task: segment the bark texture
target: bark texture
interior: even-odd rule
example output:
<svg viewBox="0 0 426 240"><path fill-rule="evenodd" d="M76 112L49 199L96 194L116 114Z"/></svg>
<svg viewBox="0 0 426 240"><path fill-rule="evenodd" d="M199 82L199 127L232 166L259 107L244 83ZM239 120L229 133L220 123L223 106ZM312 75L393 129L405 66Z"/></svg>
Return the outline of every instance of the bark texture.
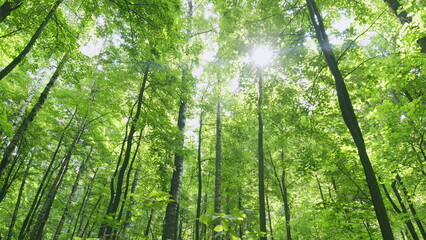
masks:
<svg viewBox="0 0 426 240"><path fill-rule="evenodd" d="M182 182L183 165L184 157L182 151L184 144L184 136L186 116L186 107L187 103L186 100L181 100L179 111L178 120L179 138L178 149L175 154L174 159L174 169L171 183L170 196L171 194L170 201L167 206L165 218L162 239L165 240L174 240L177 238L178 222L178 209L179 203L180 193Z"/></svg>

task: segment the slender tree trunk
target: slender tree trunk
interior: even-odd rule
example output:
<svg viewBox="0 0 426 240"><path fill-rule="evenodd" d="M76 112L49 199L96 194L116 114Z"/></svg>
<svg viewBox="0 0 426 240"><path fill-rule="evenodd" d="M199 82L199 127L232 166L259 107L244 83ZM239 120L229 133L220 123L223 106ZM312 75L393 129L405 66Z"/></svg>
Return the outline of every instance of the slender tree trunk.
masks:
<svg viewBox="0 0 426 240"><path fill-rule="evenodd" d="M271 240L273 240L274 239L273 234L273 230L271 216L270 206L269 201L268 194L265 194L266 200L267 211L268 217L269 228L270 230Z"/></svg>
<svg viewBox="0 0 426 240"><path fill-rule="evenodd" d="M397 188L396 187L396 181L394 181L391 186L393 191L394 191L394 195L395 195L401 208L401 212L404 214L406 214L408 213L407 209ZM419 238L412 223L410 219L404 221L410 234L414 240L418 240Z"/></svg>
<svg viewBox="0 0 426 240"><path fill-rule="evenodd" d="M167 205L162 238L164 240L175 240L177 236L176 236L178 221L178 209L182 179L184 157L182 151L184 144L184 136L186 116L186 100L181 100L179 110L178 121L179 137L179 142L174 158L174 169L171 183L170 196L171 194L170 201Z"/></svg>
<svg viewBox="0 0 426 240"><path fill-rule="evenodd" d="M397 199L400 205L402 210L399 209L391 197L385 185L383 184L381 185L384 191L385 195L391 204L394 209L396 213L400 214L402 213L406 214L407 212L405 205L403 203L399 193L395 187L395 183L396 182L392 183L392 188L394 192L395 196L397 196ZM406 223L407 228L414 239L419 239L417 234L411 221L412 220L405 220L405 225Z"/></svg>
<svg viewBox="0 0 426 240"><path fill-rule="evenodd" d="M214 210L217 215L221 212L221 165L222 153L221 138L222 134L221 113L221 105L220 98L218 104L217 102L216 123L216 144L215 148L216 152L215 161L215 187ZM213 239L220 239L220 235L213 231ZM219 221L215 223L213 227L214 227L220 224L220 221Z"/></svg>
<svg viewBox="0 0 426 240"><path fill-rule="evenodd" d="M10 162L5 178L4 176L3 184L0 189L0 201L1 203L6 196L8 190L16 179L17 179L18 175L23 164L23 161L20 159L25 159L25 156L22 156L22 152L24 152L23 154L27 155L29 153L24 151L25 150L20 147L24 145L24 141L20 141L18 147L17 146L18 151L16 153L16 157L12 158L14 160Z"/></svg>
<svg viewBox="0 0 426 240"><path fill-rule="evenodd" d="M30 51L41 34L48 23L55 13L59 6L64 0L57 0L43 22L42 23L38 28L28 43L18 56L13 60L10 64L0 71L0 81L10 73L24 58Z"/></svg>
<svg viewBox="0 0 426 240"><path fill-rule="evenodd" d="M399 174L398 175L397 173L396 178L403 192L405 198L409 206L410 211L420 231L423 238L424 239L426 239L426 233L422 223L418 217L417 215L417 211L416 211L406 188L402 181L402 180Z"/></svg>
<svg viewBox="0 0 426 240"><path fill-rule="evenodd" d="M132 150L133 138L135 133L137 129L137 124L141 114L142 108L142 104L149 73L150 65L148 62L145 69L143 80L138 96L136 112L132 119L129 132L127 137L126 144L126 148L124 153L124 157L120 168L118 172L117 181L115 188L115 192L111 192L111 200L109 205L107 209L106 215L111 216L114 218L116 217L117 210L121 201L121 196L123 192L123 186L126 170L127 172ZM107 239L111 239L113 230L112 226L107 225L103 224L100 229L98 236L99 238L104 237Z"/></svg>
<svg viewBox="0 0 426 240"><path fill-rule="evenodd" d="M291 224L290 226L291 220L290 209L289 205L288 198L286 179L285 170L283 170L281 177L282 184L283 190L283 200L285 213L286 225L286 232L287 240L292 240L291 233Z"/></svg>
<svg viewBox="0 0 426 240"><path fill-rule="evenodd" d="M199 125L198 136L197 158L197 178L198 182L197 197L196 215L195 226L195 239L198 240L200 239L200 221L199 219L201 215L201 211L202 191L202 159L201 161L202 155L201 151L202 143L202 138L203 118L203 113L200 113Z"/></svg>
<svg viewBox="0 0 426 240"><path fill-rule="evenodd" d="M317 184L320 194L323 204L325 204L326 200L324 195L323 192L321 184L317 175L315 175L315 177Z"/></svg>
<svg viewBox="0 0 426 240"><path fill-rule="evenodd" d="M136 169L135 173L134 174L134 178L132 184L130 184L130 180L132 171L133 171L133 167L140 145L143 134L143 132L145 125L141 128L140 132L139 137L137 141L137 145L135 150L130 164L129 169L127 172L125 189L123 197L124 200L127 200L127 196L129 191L129 188L131 193L135 193L136 191L138 181L139 173L139 169ZM130 203L131 204L127 205L123 202L120 209L117 219L118 222L120 222L123 215L123 213L126 206L127 208L126 214L125 218L125 221L120 229L122 233L124 231L127 229L130 230L131 226L131 218L133 213L132 206L134 203L134 198L132 195L130 198ZM118 235L114 233L113 239L116 239ZM115 232L118 231L117 229Z"/></svg>
<svg viewBox="0 0 426 240"><path fill-rule="evenodd" d="M258 183L259 205L259 215L260 231L266 234L264 236L259 238L262 240L266 240L267 239L266 235L267 231L266 226L266 221L265 198L265 194L264 171L264 161L263 130L262 106L263 100L263 82L261 70L259 67L257 71L258 77L258 135Z"/></svg>
<svg viewBox="0 0 426 240"><path fill-rule="evenodd" d="M13 237L14 227L16 223L17 218L22 196L26 181L28 176L29 170L31 168L34 157L31 157L27 165L21 184L19 191L17 200L15 206L14 213L13 211L11 222L9 226L9 230L7 234L6 240L12 240Z"/></svg>
<svg viewBox="0 0 426 240"><path fill-rule="evenodd" d="M60 169L53 183L52 183L46 198L42 206L30 235L30 240L37 240L42 239L43 232L45 224L49 216L51 208L59 187L60 187L63 179L68 169L69 163L71 159L72 154L85 128L85 124L87 116L87 114L80 124L79 128L77 131L72 143L68 149L63 161Z"/></svg>
<svg viewBox="0 0 426 240"><path fill-rule="evenodd" d="M41 83L42 78L39 78L37 82L36 82L34 86L31 86L31 91L19 113L16 119L13 123L12 127L12 131L14 131L17 129L16 128L21 121L26 112L27 109L29 104L30 104L36 92L36 91ZM2 154L4 150L9 143L10 139L7 135L3 141L0 151L0 154Z"/></svg>
<svg viewBox="0 0 426 240"><path fill-rule="evenodd" d="M187 104L187 87L184 85L188 84L187 75L191 72L188 68L189 64L186 64L182 72L182 82L183 86L181 94L177 126L179 131L177 138L178 139L174 156L174 169L173 171L170 189L170 201L167 206L164 221L162 236L162 240L177 240L178 217L179 203L182 180L184 157L182 151L184 147L184 138ZM187 0L187 4L188 8L187 15L189 22L189 26L187 29L188 41L191 43L193 11L194 11L192 0Z"/></svg>
<svg viewBox="0 0 426 240"><path fill-rule="evenodd" d="M21 227L18 239L25 239L25 235L26 235L33 220L34 215L38 207L42 197L44 194L45 187L47 182L49 182L53 171L52 170L58 153L62 145L62 143L74 118L76 114L77 109L73 114L70 120L65 127L62 133L56 148L48 166L40 183L36 193L33 199L33 201L29 210L27 213L23 223Z"/></svg>
<svg viewBox="0 0 426 240"><path fill-rule="evenodd" d="M85 165L89 158L90 158L93 148L91 148L89 153L85 161L82 162L79 169L73 185L71 191L69 195L68 200L64 209L60 220L57 226L55 234L53 238L53 240L57 240L62 231L63 226L65 222L65 220L68 216L74 196L77 190L82 174L85 169Z"/></svg>
<svg viewBox="0 0 426 240"><path fill-rule="evenodd" d="M373 203L375 211L380 227L383 239L388 240L394 239L388 216L383 201L374 171L367 153L362 133L359 127L347 89L342 75L340 71L326 33L324 27L321 15L314 0L307 0L307 4L309 11L311 20L315 29L316 34L327 63L331 72L334 76L339 105L342 113L343 118L350 132L357 147L359 156L362 164Z"/></svg>
<svg viewBox="0 0 426 240"><path fill-rule="evenodd" d="M81 229L84 223L86 216L87 202L89 202L94 184L94 181L96 178L99 167L95 170L94 175L91 179L89 184L87 186L87 190L86 190L79 208L74 226L73 231L69 239L73 239L76 233L79 238L82 229Z"/></svg>
<svg viewBox="0 0 426 240"><path fill-rule="evenodd" d="M131 222L133 214L133 211L132 206L134 205L135 201L134 196L132 196L128 199L130 200L130 205L126 212L125 217L124 230L131 231L132 227L132 222ZM130 193L131 192L132 194L136 193L136 190L138 183L140 169L136 169L133 180ZM127 234L126 237L128 237Z"/></svg>
<svg viewBox="0 0 426 240"><path fill-rule="evenodd" d="M0 8L0 23L4 21L11 13L13 11L19 8L21 5L23 1L24 0L17 0L9 1L11 0L6 0Z"/></svg>
<svg viewBox="0 0 426 240"><path fill-rule="evenodd" d="M148 237L148 236L150 229L152 221L152 220L154 213L154 209L151 209L149 216L149 217L146 228L144 232L144 236Z"/></svg>
<svg viewBox="0 0 426 240"><path fill-rule="evenodd" d="M5 171L8 165L12 158L12 155L16 147L25 134L26 131L36 116L38 112L44 104L49 94L51 89L55 83L59 76L59 74L68 59L68 54L65 54L61 60L50 80L44 89L39 98L37 102L33 107L28 115L27 115L18 128L12 139L8 145L5 149L2 159L0 163L0 182L3 177Z"/></svg>
<svg viewBox="0 0 426 240"><path fill-rule="evenodd" d="M80 236L83 238L84 238L83 236L91 237L91 232L93 231L94 227L93 228L94 224L98 221L96 221L92 224L92 228L88 229L89 226L91 222L93 214L94 215L97 211L98 213L99 206L102 199L102 194L98 199L88 217L85 225L83 229L79 232L78 236Z"/></svg>

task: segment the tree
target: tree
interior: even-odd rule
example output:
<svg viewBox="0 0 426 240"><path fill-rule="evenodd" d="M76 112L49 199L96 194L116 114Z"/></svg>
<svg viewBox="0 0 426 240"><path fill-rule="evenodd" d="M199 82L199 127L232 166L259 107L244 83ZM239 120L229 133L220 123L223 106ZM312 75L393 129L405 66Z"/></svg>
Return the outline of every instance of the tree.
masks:
<svg viewBox="0 0 426 240"><path fill-rule="evenodd" d="M25 133L32 122L37 115L37 114L44 104L46 100L49 95L51 89L54 85L59 76L60 73L63 68L69 57L68 54L65 54L60 61L55 71L38 99L37 103L33 107L30 112L25 118L19 126L10 142L5 149L0 166L0 178L3 182L3 186L8 184L8 180L3 178L6 170L10 161L11 161L12 155L21 140L25 134ZM6 194L7 188L1 191L3 192L0 195L0 202L3 200ZM9 169L10 172L14 169Z"/></svg>
<svg viewBox="0 0 426 240"><path fill-rule="evenodd" d="M260 231L266 234L266 221L265 194L264 159L264 147L263 142L264 138L263 129L263 120L262 116L263 98L263 83L262 74L260 68L257 70L258 78L258 103L257 108L258 108L257 112L258 118L258 185L259 201L259 205ZM259 239L267 239L266 237L262 237Z"/></svg>
<svg viewBox="0 0 426 240"><path fill-rule="evenodd" d="M115 218L119 205L121 201L121 196L123 192L123 186L126 172L129 171L129 166L131 158L132 152L132 148L134 135L137 129L138 123L141 116L142 104L147 83L150 66L149 62L145 68L142 82L136 103L136 111L134 116L130 116L129 119L131 119L129 131L124 139L123 144L124 153L123 160L119 159L117 162L116 173L115 171L114 176L111 180L111 195L109 204L107 210L106 215ZM110 239L113 232L113 227L106 224L101 227L98 236L103 238L104 236L108 239ZM115 179L113 178L118 177Z"/></svg>
<svg viewBox="0 0 426 240"><path fill-rule="evenodd" d="M64 0L59 0L54 3L54 4L52 8L44 20L40 25L25 47L13 61L3 69L0 72L0 81L8 75L25 57L30 51L42 33L44 29L54 15L60 5L63 1Z"/></svg>
<svg viewBox="0 0 426 240"><path fill-rule="evenodd" d="M338 97L339 103L343 118L350 132L357 147L359 156L362 164L363 165L367 183L369 188L376 214L378 220L381 228L382 235L384 239L394 239L393 234L380 191L375 174L367 153L362 133L359 127L357 119L347 90L345 84L343 77L339 69L326 33L324 27L321 14L316 6L315 1L307 0L307 4L309 11L311 20L315 29L316 35L330 70L335 79L336 89Z"/></svg>
<svg viewBox="0 0 426 240"><path fill-rule="evenodd" d="M4 21L11 13L13 11L19 8L24 0L16 0L12 1L5 1L1 7L0 5L0 23Z"/></svg>
<svg viewBox="0 0 426 240"><path fill-rule="evenodd" d="M248 0L244 1L128 0L89 1L64 1L57 8L29 51L15 69L4 77L0 85L0 131L2 164L0 186L0 239L11 239L137 239L382 239L383 221L377 218L377 195L370 194L372 176L376 176L384 202L393 233L385 230L386 238L405 239L423 239L426 215L425 122L426 57L414 43L424 36L424 2L414 0L400 1L393 12L386 9L391 1L321 1L322 17L314 1L288 1ZM0 3L0 24L0 68L7 67L28 45L57 0L22 1L8 0ZM273 57L267 68L254 66L251 62L255 48L272 49ZM69 57L55 77L59 61L65 52ZM45 85L55 78L53 86ZM404 24L395 18L399 14Z"/></svg>

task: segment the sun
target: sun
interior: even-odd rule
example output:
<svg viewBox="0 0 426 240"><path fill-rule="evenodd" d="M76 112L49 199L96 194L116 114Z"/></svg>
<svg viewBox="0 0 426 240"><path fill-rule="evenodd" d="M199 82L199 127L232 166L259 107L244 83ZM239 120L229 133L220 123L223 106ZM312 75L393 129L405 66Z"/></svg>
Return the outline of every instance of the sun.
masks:
<svg viewBox="0 0 426 240"><path fill-rule="evenodd" d="M273 53L268 47L264 46L260 46L256 48L255 48L252 53L252 61L253 61L255 65L262 67L267 65L268 64L272 61Z"/></svg>

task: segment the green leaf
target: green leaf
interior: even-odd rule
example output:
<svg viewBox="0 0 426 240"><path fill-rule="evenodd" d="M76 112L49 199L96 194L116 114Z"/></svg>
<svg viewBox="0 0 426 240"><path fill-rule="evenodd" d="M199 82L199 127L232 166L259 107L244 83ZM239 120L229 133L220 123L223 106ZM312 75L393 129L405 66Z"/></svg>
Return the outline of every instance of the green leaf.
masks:
<svg viewBox="0 0 426 240"><path fill-rule="evenodd" d="M224 227L221 225L217 225L214 229L215 232L220 232L224 231Z"/></svg>

